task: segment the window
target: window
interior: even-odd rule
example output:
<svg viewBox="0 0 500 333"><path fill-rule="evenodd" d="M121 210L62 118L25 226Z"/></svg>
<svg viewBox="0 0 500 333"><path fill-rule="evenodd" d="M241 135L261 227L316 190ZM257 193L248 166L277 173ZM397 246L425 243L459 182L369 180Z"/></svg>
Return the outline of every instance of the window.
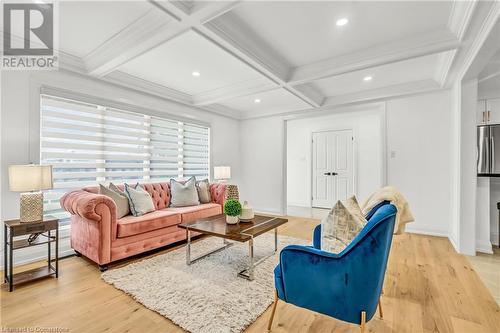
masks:
<svg viewBox="0 0 500 333"><path fill-rule="evenodd" d="M208 127L101 106L63 99L47 95L41 95L41 164L53 164L54 189L44 194L44 213L68 221L69 214L60 207L59 200L65 192L87 186L91 186L112 181L116 183L154 182L167 181L171 178L180 178L194 176L201 178L209 178L209 137L210 131Z"/></svg>

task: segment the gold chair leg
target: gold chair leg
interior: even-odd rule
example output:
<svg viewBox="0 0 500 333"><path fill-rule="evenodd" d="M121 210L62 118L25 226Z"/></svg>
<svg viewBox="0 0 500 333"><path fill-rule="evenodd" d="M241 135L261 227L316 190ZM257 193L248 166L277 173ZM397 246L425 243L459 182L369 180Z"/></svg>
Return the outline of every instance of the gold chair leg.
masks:
<svg viewBox="0 0 500 333"><path fill-rule="evenodd" d="M271 314L268 325L268 331L271 331L271 329L275 313L277 307L278 299L278 295L276 289L275 291L275 299L273 303L272 308Z"/></svg>
<svg viewBox="0 0 500 333"><path fill-rule="evenodd" d="M379 315L382 320L383 318L383 312L381 303L381 299L379 298L378 306L379 310Z"/></svg>
<svg viewBox="0 0 500 333"><path fill-rule="evenodd" d="M361 312L361 317L360 332L363 333L365 332L366 316L366 312L364 311Z"/></svg>

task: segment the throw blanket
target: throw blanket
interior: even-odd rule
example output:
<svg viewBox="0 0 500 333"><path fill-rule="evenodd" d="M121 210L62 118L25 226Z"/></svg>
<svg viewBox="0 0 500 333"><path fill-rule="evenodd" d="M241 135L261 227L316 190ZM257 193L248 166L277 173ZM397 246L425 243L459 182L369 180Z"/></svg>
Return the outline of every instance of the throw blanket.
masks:
<svg viewBox="0 0 500 333"><path fill-rule="evenodd" d="M404 232L406 223L413 222L414 218L410 210L409 205L405 198L396 188L391 186L387 186L380 189L372 194L366 201L361 208L364 215L366 216L370 211L373 208L378 204L383 201L388 201L392 204L396 206L397 210L395 225L394 234L400 234Z"/></svg>

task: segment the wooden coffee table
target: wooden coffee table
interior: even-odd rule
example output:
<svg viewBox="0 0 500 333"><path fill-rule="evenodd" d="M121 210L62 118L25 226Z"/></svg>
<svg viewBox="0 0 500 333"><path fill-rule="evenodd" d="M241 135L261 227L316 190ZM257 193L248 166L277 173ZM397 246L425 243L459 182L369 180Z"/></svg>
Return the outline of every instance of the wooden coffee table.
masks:
<svg viewBox="0 0 500 333"><path fill-rule="evenodd" d="M244 243L248 241L249 247L249 264L248 268L238 273L238 276L245 278L251 281L254 279L254 270L257 265L277 251L277 243L278 237L277 232L277 228L281 225L289 221L283 218L255 215L254 219L250 222L240 222L234 225L227 224L225 214L215 216L181 224L178 227L186 229L186 236L187 240L186 251L186 263L189 265L196 261L209 255L227 248L231 246L236 242ZM195 232L218 237L223 239L223 245L209 252L195 258L191 258L191 232ZM255 262L254 257L254 238L274 229L274 252L267 256Z"/></svg>

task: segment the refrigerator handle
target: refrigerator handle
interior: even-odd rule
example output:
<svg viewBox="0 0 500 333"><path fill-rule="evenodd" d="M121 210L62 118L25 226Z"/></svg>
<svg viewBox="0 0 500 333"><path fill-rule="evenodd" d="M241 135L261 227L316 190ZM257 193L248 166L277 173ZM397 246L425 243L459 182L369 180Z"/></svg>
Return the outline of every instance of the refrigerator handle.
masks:
<svg viewBox="0 0 500 333"><path fill-rule="evenodd" d="M484 153L485 157L486 174L487 173L491 173L490 168L491 164L490 163L490 151L489 147L490 143L490 138L488 137L484 137L485 149Z"/></svg>
<svg viewBox="0 0 500 333"><path fill-rule="evenodd" d="M490 148L491 159L490 164L490 173L497 173L497 171L495 169L495 146L494 137L492 137L490 136L491 147Z"/></svg>

